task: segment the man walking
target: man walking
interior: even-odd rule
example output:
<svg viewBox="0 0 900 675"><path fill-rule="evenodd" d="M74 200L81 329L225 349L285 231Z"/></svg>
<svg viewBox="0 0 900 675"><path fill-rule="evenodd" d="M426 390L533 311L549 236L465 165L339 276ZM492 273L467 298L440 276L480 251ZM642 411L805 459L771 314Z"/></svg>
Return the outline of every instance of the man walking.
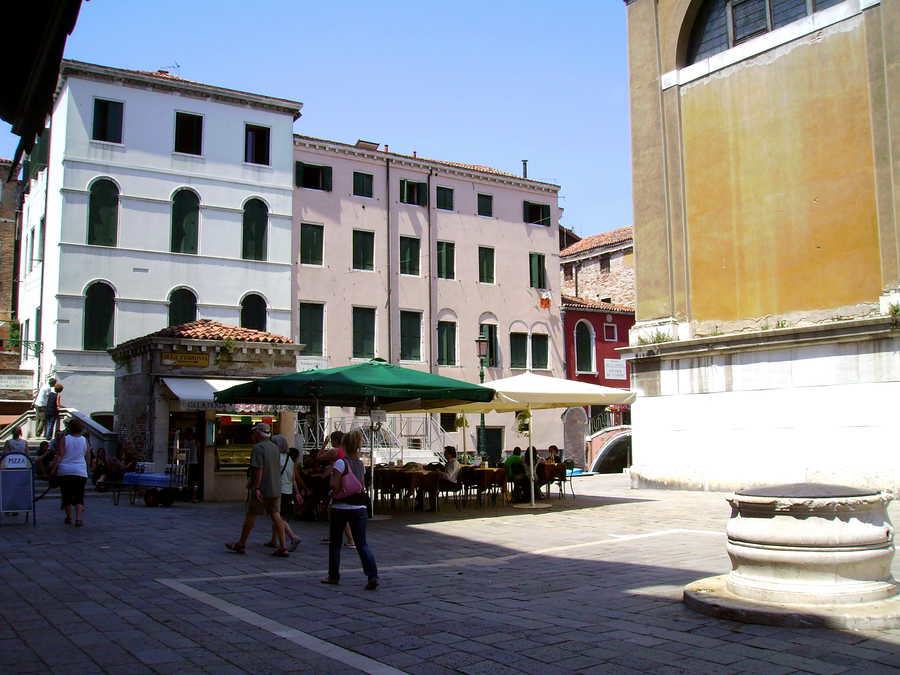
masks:
<svg viewBox="0 0 900 675"><path fill-rule="evenodd" d="M288 557L289 554L285 547L285 536L284 523L280 514L281 479L280 472L280 452L278 447L271 439L271 429L268 424L260 422L254 425L252 432L253 446L250 459L251 475L248 484L250 495L240 537L237 542L225 544L227 549L236 553L244 554L247 540L254 526L257 515L268 514L272 520L277 547L273 555L277 557Z"/></svg>
<svg viewBox="0 0 900 675"><path fill-rule="evenodd" d="M34 436L37 438L43 438L45 433L46 425L46 411L49 393L53 388L56 383L56 379L52 377L48 379L47 383L41 386L34 400L33 405L35 412L35 432Z"/></svg>

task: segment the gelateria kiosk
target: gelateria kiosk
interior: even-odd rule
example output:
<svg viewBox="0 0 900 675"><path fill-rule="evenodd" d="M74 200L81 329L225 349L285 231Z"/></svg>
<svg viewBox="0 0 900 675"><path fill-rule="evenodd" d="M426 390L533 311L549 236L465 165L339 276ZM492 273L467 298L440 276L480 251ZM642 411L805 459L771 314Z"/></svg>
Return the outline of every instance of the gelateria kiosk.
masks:
<svg viewBox="0 0 900 675"><path fill-rule="evenodd" d="M297 371L300 346L283 336L202 320L169 328L119 345L110 351L116 365L115 394L115 426L121 443L132 443L140 456L151 465L153 471L165 471L174 464L186 464L187 485L192 497L209 501L241 500L245 498L246 476L252 444L249 431L254 423L262 421L272 425L274 433L281 433L293 444L296 422L296 408L218 404L214 400L215 392L254 379Z"/></svg>

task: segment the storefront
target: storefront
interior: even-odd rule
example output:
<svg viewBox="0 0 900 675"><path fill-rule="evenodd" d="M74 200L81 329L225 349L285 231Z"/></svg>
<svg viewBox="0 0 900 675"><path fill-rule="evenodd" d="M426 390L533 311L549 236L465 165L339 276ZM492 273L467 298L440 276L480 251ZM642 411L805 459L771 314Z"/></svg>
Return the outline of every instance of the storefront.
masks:
<svg viewBox="0 0 900 675"><path fill-rule="evenodd" d="M254 423L263 421L272 425L274 433L281 433L293 444L296 426L296 413L292 408L242 405L225 406L214 402L214 392L254 379L296 371L296 357L300 348L286 337L202 320L174 327L124 343L111 350L116 366L115 426L121 442L131 442L156 471L162 471L174 464L185 464L189 486L197 497L209 501L239 500L244 498L251 446L250 429Z"/></svg>

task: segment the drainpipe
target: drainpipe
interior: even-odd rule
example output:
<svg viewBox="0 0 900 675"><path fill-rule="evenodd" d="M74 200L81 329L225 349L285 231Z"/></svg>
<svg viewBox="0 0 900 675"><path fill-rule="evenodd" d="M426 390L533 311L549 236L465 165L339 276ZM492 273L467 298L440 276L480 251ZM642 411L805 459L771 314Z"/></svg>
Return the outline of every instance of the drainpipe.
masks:
<svg viewBox="0 0 900 675"><path fill-rule="evenodd" d="M435 171L430 168L427 179L428 198L427 203L427 217L429 261L428 270L428 320L427 324L428 336L428 355L429 373L435 373L436 361L433 348L435 335L435 327L433 323L433 311L437 290L436 267L435 255L436 251L436 245L433 238L432 213L432 177Z"/></svg>
<svg viewBox="0 0 900 675"><path fill-rule="evenodd" d="M393 243L391 235L391 183L390 172L391 158L385 157L386 173L386 230L387 280L387 307L388 319L387 323L388 335L388 348L387 361L392 363L393 355L393 307L392 303L393 281L392 253L393 249Z"/></svg>

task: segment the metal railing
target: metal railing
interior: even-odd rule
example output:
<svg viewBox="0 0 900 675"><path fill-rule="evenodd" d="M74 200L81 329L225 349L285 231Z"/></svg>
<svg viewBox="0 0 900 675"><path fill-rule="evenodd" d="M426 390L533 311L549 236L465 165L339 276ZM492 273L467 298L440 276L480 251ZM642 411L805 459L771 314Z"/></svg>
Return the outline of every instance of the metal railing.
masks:
<svg viewBox="0 0 900 675"><path fill-rule="evenodd" d="M31 355L36 357L43 352L43 345L42 341L34 341L24 340L17 338L0 338L0 351L7 352L15 352L20 354L21 358L26 358Z"/></svg>

